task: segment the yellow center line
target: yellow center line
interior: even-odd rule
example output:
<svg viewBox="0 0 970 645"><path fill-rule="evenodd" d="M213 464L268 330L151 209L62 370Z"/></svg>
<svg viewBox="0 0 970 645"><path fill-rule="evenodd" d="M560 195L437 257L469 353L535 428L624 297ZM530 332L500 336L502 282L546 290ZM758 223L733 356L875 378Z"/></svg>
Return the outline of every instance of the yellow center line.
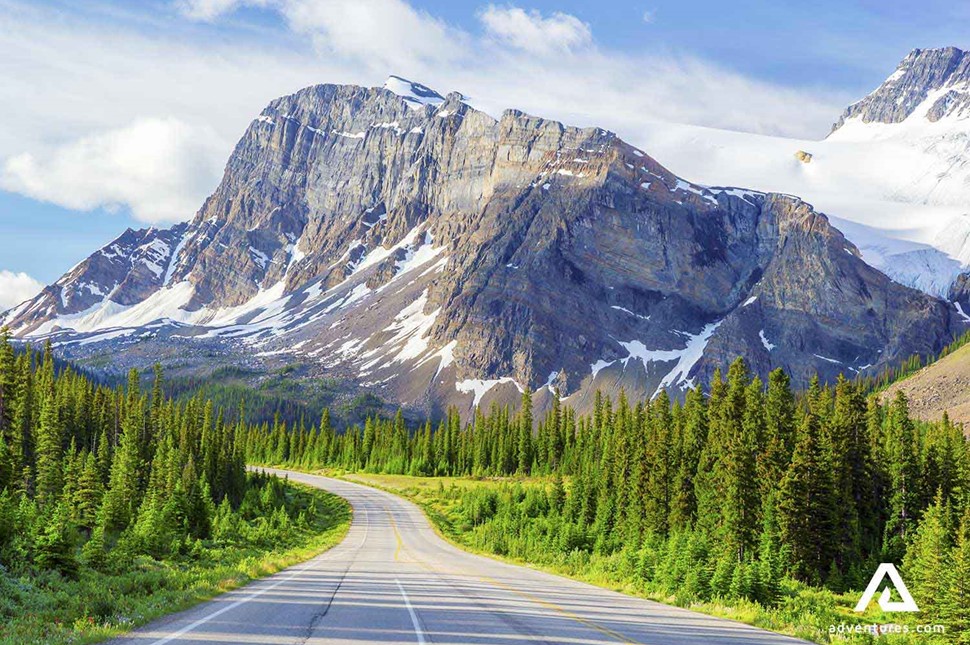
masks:
<svg viewBox="0 0 970 645"><path fill-rule="evenodd" d="M571 612L560 606L487 576L479 576L479 580L504 589L548 609L559 613L568 618L595 630L626 645L642 645L637 641L632 640L620 633ZM446 570L426 562L410 553L405 547L393 515L388 510L388 514L397 545L394 555L395 561L400 561L400 553L405 550L411 560L430 572L442 575L464 575L459 572Z"/></svg>
<svg viewBox="0 0 970 645"><path fill-rule="evenodd" d="M632 640L620 633L578 615L554 603L550 602L492 578L485 576L480 576L479 579L487 583L500 587L543 607L557 612L571 619L595 630L605 635L618 640L622 643L629 645L642 645L636 641Z"/></svg>
<svg viewBox="0 0 970 645"><path fill-rule="evenodd" d="M395 521L393 514L392 515L388 509L388 514L396 541L396 549L394 555L394 561L400 561L400 553L404 547L402 538Z"/></svg>

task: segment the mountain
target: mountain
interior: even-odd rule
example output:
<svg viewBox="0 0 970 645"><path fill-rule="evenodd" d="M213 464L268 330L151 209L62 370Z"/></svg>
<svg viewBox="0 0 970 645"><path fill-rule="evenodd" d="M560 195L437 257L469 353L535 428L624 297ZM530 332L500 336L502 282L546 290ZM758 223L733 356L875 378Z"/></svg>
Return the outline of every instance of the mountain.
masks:
<svg viewBox="0 0 970 645"><path fill-rule="evenodd" d="M954 47L947 47L938 49L914 50L900 63L896 70L880 87L863 99L848 107L833 128L834 132L854 122L892 124L905 123L914 116L932 123L951 118L961 119L970 116L970 54Z"/></svg>
<svg viewBox="0 0 970 645"><path fill-rule="evenodd" d="M221 183L190 222L164 230L128 231L2 319L20 338L51 338L66 355L115 370L161 361L173 369L197 374L230 365L266 373L299 365L299 375L311 386L322 377L358 386L388 401L431 412L516 399L528 385L545 405L558 393L581 409L597 389L649 396L664 388L676 395L741 354L759 374L784 366L802 386L817 371L827 378L886 366L913 354L938 352L964 324L953 305L898 283L866 263L860 250L811 205L793 195L693 184L605 129L571 127L509 109L496 119L469 106L458 92L443 96L424 86L393 76L382 89L320 84L272 101L250 125L231 154Z"/></svg>
<svg viewBox="0 0 970 645"><path fill-rule="evenodd" d="M681 125L645 123L634 135L638 142L677 173L705 183L742 185L798 195L832 217L831 221L859 248L865 260L897 281L947 299L955 279L970 267L970 112L968 108L970 55L956 48L913 50L877 89L845 110L827 137L822 141L766 136Z"/></svg>

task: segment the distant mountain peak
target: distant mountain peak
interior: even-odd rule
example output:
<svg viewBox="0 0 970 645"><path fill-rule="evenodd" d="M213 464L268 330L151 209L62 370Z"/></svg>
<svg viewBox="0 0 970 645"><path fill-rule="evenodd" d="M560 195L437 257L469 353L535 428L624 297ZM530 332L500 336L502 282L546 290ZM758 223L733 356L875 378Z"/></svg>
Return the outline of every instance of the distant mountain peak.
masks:
<svg viewBox="0 0 970 645"><path fill-rule="evenodd" d="M871 123L896 124L911 118L920 119L933 123L945 118L964 119L970 117L970 53L955 47L945 47L930 49L914 49L899 64L894 72L872 93L847 108L833 127L833 132L840 129L849 121L856 120L866 124Z"/></svg>

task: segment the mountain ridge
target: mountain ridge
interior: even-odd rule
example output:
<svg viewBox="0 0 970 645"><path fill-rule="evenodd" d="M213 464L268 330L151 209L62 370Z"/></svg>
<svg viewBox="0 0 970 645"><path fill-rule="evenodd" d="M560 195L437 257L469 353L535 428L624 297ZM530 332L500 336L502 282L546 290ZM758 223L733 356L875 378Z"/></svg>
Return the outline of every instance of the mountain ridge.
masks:
<svg viewBox="0 0 970 645"><path fill-rule="evenodd" d="M470 107L457 92L443 97L429 88L397 79L392 89L320 84L272 101L250 125L228 161L222 182L190 222L163 231L127 232L2 320L20 336L52 336L68 352L116 351L138 343L146 354L188 354L196 341L218 355L257 364L297 356L322 374L339 375L404 404L434 409L510 400L528 386L546 398L567 395L580 406L597 388L654 394L664 388L676 394L741 354L761 373L782 365L800 382L812 373L860 372L918 352L936 352L953 336L958 317L945 303L896 284L861 260L859 250L807 203L788 195L694 184L678 177L640 150L601 128L576 128L508 109L497 120Z"/></svg>
<svg viewBox="0 0 970 645"><path fill-rule="evenodd" d="M902 60L895 71L876 90L847 108L832 128L833 133L851 119L858 118L864 123L900 123L912 116L922 104L929 103L923 115L932 123L948 116L960 117L970 113L970 54L956 46L931 49L915 49Z"/></svg>

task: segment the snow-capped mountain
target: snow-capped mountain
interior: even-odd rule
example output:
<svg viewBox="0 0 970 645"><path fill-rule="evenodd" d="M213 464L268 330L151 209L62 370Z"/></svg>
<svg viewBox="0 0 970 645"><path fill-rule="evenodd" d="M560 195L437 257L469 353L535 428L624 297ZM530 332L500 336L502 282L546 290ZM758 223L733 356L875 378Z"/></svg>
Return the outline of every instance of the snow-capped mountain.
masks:
<svg viewBox="0 0 970 645"><path fill-rule="evenodd" d="M791 139L668 124L646 124L635 140L676 172L705 183L745 185L767 190L796 194L832 216L832 221L861 251L865 260L900 282L945 298L955 278L970 265L970 54L955 48L913 50L878 89L846 109L827 138L821 141Z"/></svg>
<svg viewBox="0 0 970 645"><path fill-rule="evenodd" d="M597 389L649 396L664 388L676 393L742 354L760 374L781 365L802 384L816 371L829 377L885 366L917 352L935 352L963 329L954 306L894 282L867 264L858 249L814 207L792 195L690 183L607 130L574 128L509 109L497 119L471 108L457 92L444 97L424 86L393 76L382 89L320 84L274 101L250 124L228 161L222 182L191 221L167 230L128 231L2 319L19 337L50 338L64 351L116 366L163 361L203 371L218 363L262 367L299 360L317 374L344 379L400 403L435 411L454 403L464 408L513 399L527 386L549 401L556 391L582 409Z"/></svg>

